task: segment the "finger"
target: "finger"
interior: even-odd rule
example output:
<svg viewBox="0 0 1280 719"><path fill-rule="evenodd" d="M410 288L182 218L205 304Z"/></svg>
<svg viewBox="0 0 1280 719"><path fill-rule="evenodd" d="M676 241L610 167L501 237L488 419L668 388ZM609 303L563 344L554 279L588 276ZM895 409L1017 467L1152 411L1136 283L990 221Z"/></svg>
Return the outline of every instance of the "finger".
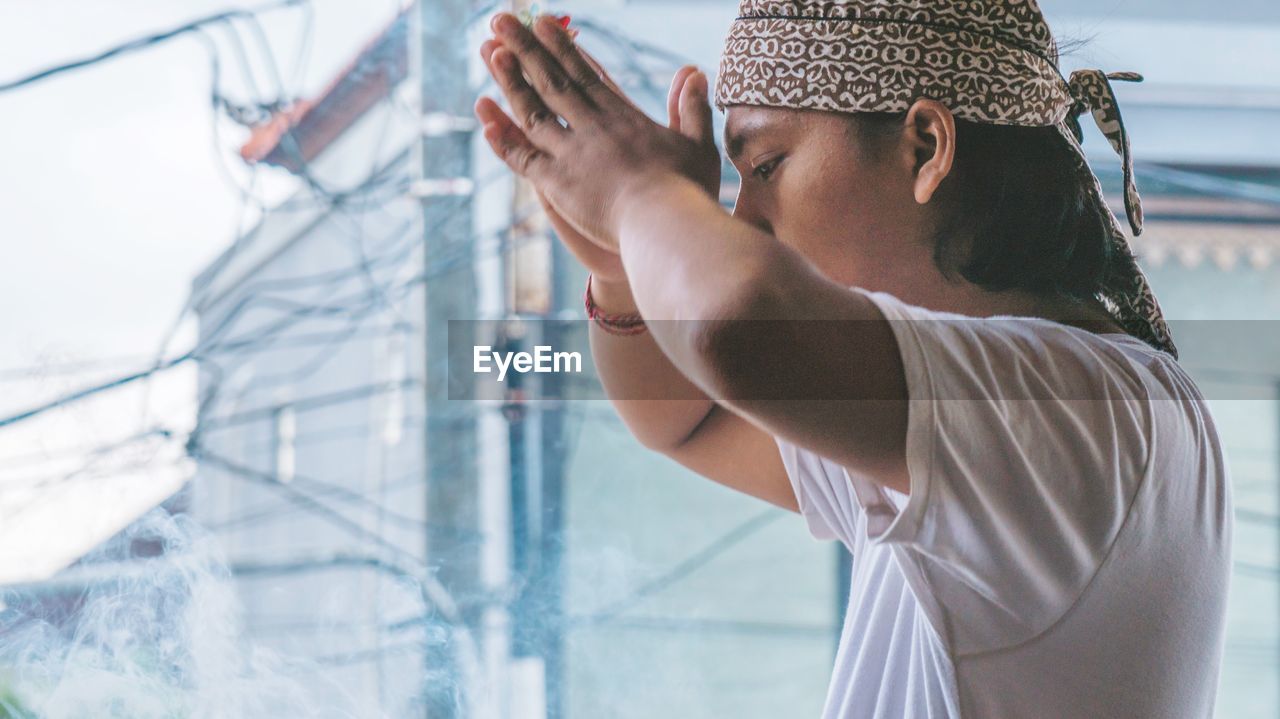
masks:
<svg viewBox="0 0 1280 719"><path fill-rule="evenodd" d="M560 124L555 115L544 103L541 97L527 83L515 55L504 46L493 48L490 58L491 71L500 88L510 104L513 114L522 130L535 143L546 148L555 148L570 132Z"/></svg>
<svg viewBox="0 0 1280 719"><path fill-rule="evenodd" d="M679 112L682 134L698 142L714 144L714 133L712 112L709 100L709 85L707 75L700 71L695 71L684 84L679 101Z"/></svg>
<svg viewBox="0 0 1280 719"><path fill-rule="evenodd" d="M597 73L605 84L615 93L638 112L643 112L616 83L598 60L584 49L581 45L577 46L578 51L586 61Z"/></svg>
<svg viewBox="0 0 1280 719"><path fill-rule="evenodd" d="M673 77L667 100L667 112L669 129L680 131L681 127L680 101L687 79L692 72L696 71L696 66L686 65L678 70Z"/></svg>
<svg viewBox="0 0 1280 719"><path fill-rule="evenodd" d="M594 111L595 106L578 85L575 78L571 78L538 38L513 15L504 12L497 14L491 24L502 43L502 48L495 50L492 58L495 62L502 54L502 49L512 53L529 78L528 84L548 108L572 123L578 118L582 118Z"/></svg>
<svg viewBox="0 0 1280 719"><path fill-rule="evenodd" d="M525 134L491 98L482 97L476 102L475 113L482 123L482 134L496 155L511 169L519 175L535 181L541 177L551 157L530 142Z"/></svg>
<svg viewBox="0 0 1280 719"><path fill-rule="evenodd" d="M623 97L605 82L598 70L585 60L575 40L565 28L552 15L544 15L539 17L533 26L534 33L584 95L591 99L600 108L618 107L623 105Z"/></svg>
<svg viewBox="0 0 1280 719"><path fill-rule="evenodd" d="M475 113L481 125L510 123L514 124L512 120L500 106L491 98L482 95L477 101L474 107Z"/></svg>
<svg viewBox="0 0 1280 719"><path fill-rule="evenodd" d="M603 83L620 98L638 112L644 112L622 89L598 60L581 45L575 43L577 51L588 65L592 68ZM494 49L501 47L501 41L494 39L488 39L481 44L480 51L482 58L491 71L490 59Z"/></svg>

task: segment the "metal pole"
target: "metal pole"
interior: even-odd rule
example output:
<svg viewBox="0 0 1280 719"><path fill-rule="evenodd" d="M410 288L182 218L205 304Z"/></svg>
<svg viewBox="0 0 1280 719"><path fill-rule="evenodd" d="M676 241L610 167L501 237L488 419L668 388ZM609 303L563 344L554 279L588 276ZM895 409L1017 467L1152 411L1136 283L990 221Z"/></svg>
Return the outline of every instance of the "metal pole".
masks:
<svg viewBox="0 0 1280 719"><path fill-rule="evenodd" d="M515 389L517 400L521 395L533 398L531 403L517 404L510 413L512 571L520 591L514 595L511 610L513 623L512 656L521 667L521 685L526 691L526 705L518 708L518 716L557 719L566 715L563 693L564 656L563 566L563 411L554 399L562 392L555 374L525 378L526 388ZM549 229L544 217L538 216L525 221L516 231L533 235L513 248L508 262L508 288L513 316L529 321L524 336L512 342L510 348L531 351L536 344L558 346L554 318L564 309L576 307L576 294L565 289L563 281L567 252L554 237L537 238L538 234ZM526 206L537 202L532 185L517 177L513 195L512 217L521 216ZM510 9L517 14L531 10L530 0L511 0Z"/></svg>
<svg viewBox="0 0 1280 719"><path fill-rule="evenodd" d="M448 256L471 256L472 216L472 181L471 140L474 133L473 93L468 84L469 54L466 29L471 4L460 0L420 0L416 7L411 43L422 120L414 160L419 174L414 178L413 193L420 199L422 228L432 228L423 236L425 267L439 266ZM432 520L472 529L480 529L478 450L478 422L473 403L448 401L449 319L473 319L477 301L477 289L472 264L462 261L452 270L432 277L425 287L425 416L426 516ZM459 620L474 632L480 622L480 611L466 608L466 599L484 596L479 544L440 535L426 538L428 561L438 569L438 579L463 601ZM443 690L438 683L425 688L423 700L430 719L470 716L480 688L463 677L455 677L461 692ZM473 323L455 323L454 346L467 347L475 345ZM454 656L430 656L428 668L449 666Z"/></svg>
<svg viewBox="0 0 1280 719"><path fill-rule="evenodd" d="M541 525L541 586L548 613L543 644L548 718L561 719L567 715L565 691L566 660L565 651L567 626L564 593L567 582L564 564L565 551L567 446L565 402L568 398L564 374L539 375L541 383L539 419L542 438L540 475L542 480ZM565 318L578 318L581 289L569 286L569 268L574 261L563 244L552 238L549 249L548 282L550 299L548 312L543 323L542 344L562 348L573 329Z"/></svg>
<svg viewBox="0 0 1280 719"><path fill-rule="evenodd" d="M565 584L563 564L565 505L564 490L565 448L562 374L540 375L542 387L539 411L541 463L539 474L542 481L541 491L539 551L541 558L537 585L546 611L542 640L548 718L559 719L565 715L564 682L565 659L564 655L565 631L563 591ZM545 344L557 347L561 322L549 320L543 322ZM553 264L552 287L558 281ZM552 252L557 254L558 245Z"/></svg>
<svg viewBox="0 0 1280 719"><path fill-rule="evenodd" d="M851 553L843 543L837 542L836 553L836 625L837 629L834 639L833 652L837 650L842 633L851 591L852 563L853 557Z"/></svg>

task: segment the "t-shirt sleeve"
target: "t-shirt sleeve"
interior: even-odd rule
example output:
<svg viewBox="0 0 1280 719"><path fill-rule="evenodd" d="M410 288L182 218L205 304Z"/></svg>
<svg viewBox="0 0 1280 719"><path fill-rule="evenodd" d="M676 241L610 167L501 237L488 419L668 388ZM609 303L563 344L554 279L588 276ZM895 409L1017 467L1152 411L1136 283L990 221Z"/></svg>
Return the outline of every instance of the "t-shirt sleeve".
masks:
<svg viewBox="0 0 1280 719"><path fill-rule="evenodd" d="M834 476L828 463L817 455L803 450L788 441L775 437L786 472L796 497L799 510L812 536L820 540L839 540L853 553L858 532L862 531L862 514L853 493L853 487L844 476Z"/></svg>
<svg viewBox="0 0 1280 719"><path fill-rule="evenodd" d="M909 402L906 451L911 490L906 498L853 473L845 473L863 510L867 541L895 545L903 572L918 594L929 593L933 611L942 613L956 652L986 651L1023 642L1048 628L1074 603L1099 568L1124 523L1137 488L1147 472L1152 418L1141 369L1113 340L1048 321L1026 318L969 318L908 305L889 294L856 289L874 302L892 325L906 375Z"/></svg>

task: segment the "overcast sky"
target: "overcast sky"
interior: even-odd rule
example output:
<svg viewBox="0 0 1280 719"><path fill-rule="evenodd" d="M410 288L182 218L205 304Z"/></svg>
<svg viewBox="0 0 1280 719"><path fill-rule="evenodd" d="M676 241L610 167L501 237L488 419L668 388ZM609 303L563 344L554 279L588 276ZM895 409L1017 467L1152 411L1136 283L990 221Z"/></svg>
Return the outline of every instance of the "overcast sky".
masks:
<svg viewBox="0 0 1280 719"><path fill-rule="evenodd" d="M134 354L153 346L182 303L191 276L228 244L239 220L237 191L218 168L219 161L247 187L249 174L234 153L246 133L227 121L220 141L213 138L209 55L200 41L188 36L0 96L5 132L0 157L7 188L0 196L0 226L6 250L0 278L0 300L8 310L0 352L0 367L12 367L43 358L72 359ZM121 41L244 3L210 0L159 3L152 0L8 0L0 6L0 80L12 79L33 70L99 51ZM312 51L299 83L293 83L304 12L296 8L277 11L262 17L289 86L301 96L313 93L396 11L394 2L315 1ZM231 97L248 99L244 81L230 54L226 32L210 30L223 51L223 83Z"/></svg>
<svg viewBox="0 0 1280 719"><path fill-rule="evenodd" d="M240 223L250 227L255 215L242 215L238 186L249 187L250 173L235 153L248 132L225 120L216 139L210 98L210 59L204 44L190 35L0 95L4 132L0 142L0 230L4 251L0 267L0 415L6 416L75 388L144 366L184 304L192 277L231 242ZM255 4L222 0L185 0L168 4L150 0L5 0L0 6L0 83L219 11ZM79 468L84 460L75 450L133 435L141 427L188 423L194 401L194 372L179 371L152 386L145 398L152 409L144 415L142 386L0 431L0 482L27 482ZM399 9L393 0L315 0L310 52L300 56L306 11L294 7L261 17L290 94L305 97L317 93ZM135 495L121 486L85 481L68 494L49 494L33 507L27 492L0 491L0 582L6 562L48 542L48 517L76 524L79 504L87 520L104 519L97 532L111 532L113 519L91 509ZM208 31L221 50L223 91L237 101L253 98L224 29ZM125 473L155 489L132 501L145 503L172 489L183 468L169 461L150 467L128 467ZM275 169L261 171L259 193L271 202L291 191L293 181ZM170 354L184 350L195 337L190 317L170 347ZM247 32L245 39L258 70L264 66ZM79 362L92 362L92 370L64 371ZM257 75L264 93L273 87L267 75ZM140 459L161 448L143 444ZM114 474L110 463L95 472Z"/></svg>

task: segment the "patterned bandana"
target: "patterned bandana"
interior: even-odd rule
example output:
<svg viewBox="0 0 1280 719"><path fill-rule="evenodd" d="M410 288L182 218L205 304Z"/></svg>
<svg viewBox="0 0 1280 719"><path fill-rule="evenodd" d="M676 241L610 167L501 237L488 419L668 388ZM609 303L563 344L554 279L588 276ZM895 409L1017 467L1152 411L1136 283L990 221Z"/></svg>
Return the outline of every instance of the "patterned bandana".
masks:
<svg viewBox="0 0 1280 719"><path fill-rule="evenodd" d="M717 78L715 104L722 110L733 103L843 112L904 112L917 98L928 97L944 103L956 117L979 123L1056 127L1078 157L1078 171L1103 208L1101 185L1086 162L1078 116L1088 111L1123 162L1125 211L1134 236L1142 230L1142 209L1134 178L1130 146L1110 80L1141 81L1139 74L1078 70L1065 80L1058 69L1058 48L1035 0L740 0L739 15L730 29ZM1159 306L1115 217L1107 210L1113 245L1114 267L1098 297L1128 333L1176 357L1177 351Z"/></svg>

